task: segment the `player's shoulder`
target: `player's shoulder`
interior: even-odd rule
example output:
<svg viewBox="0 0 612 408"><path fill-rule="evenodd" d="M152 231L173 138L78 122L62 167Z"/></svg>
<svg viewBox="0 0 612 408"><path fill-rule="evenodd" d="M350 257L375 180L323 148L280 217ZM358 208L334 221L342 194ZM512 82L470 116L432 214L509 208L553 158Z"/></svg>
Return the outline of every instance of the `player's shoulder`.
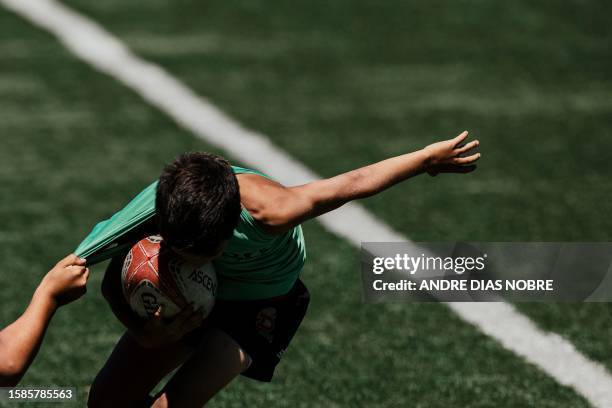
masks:
<svg viewBox="0 0 612 408"><path fill-rule="evenodd" d="M278 199L278 195L282 193L285 187L279 183L258 174L237 174L237 176L240 192L240 197L242 205L252 214L256 213L271 202Z"/></svg>
<svg viewBox="0 0 612 408"><path fill-rule="evenodd" d="M240 192L240 197L242 205L256 221L264 226L268 224L268 219L271 211L274 211L279 202L283 201L285 195L288 194L288 189L281 184L263 176L256 174L237 174Z"/></svg>
<svg viewBox="0 0 612 408"><path fill-rule="evenodd" d="M240 187L245 186L245 188L250 188L251 186L259 188L279 187L283 187L281 184L263 175L254 173L237 173L236 177L240 186Z"/></svg>

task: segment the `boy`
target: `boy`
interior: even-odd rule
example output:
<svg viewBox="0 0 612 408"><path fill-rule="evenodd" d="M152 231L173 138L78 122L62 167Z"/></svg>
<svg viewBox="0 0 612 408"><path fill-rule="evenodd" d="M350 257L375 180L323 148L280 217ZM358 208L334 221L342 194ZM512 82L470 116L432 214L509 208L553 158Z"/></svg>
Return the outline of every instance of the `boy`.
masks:
<svg viewBox="0 0 612 408"><path fill-rule="evenodd" d="M116 243L116 256L108 267L103 284L103 292L115 314L128 328L92 385L89 400L90 407L150 406L161 407L200 407L239 374L263 381L270 381L277 364L304 317L309 301L308 291L298 277L305 260L305 246L300 224L337 208L350 201L374 195L400 182L424 172L434 176L440 172L465 173L473 171L480 154L473 152L479 141L465 142L469 133L463 132L456 138L432 144L421 150L389 159L331 178L293 187L284 187L256 171L234 167L221 158L201 152L182 155L164 170L157 185L150 186L110 220L93 230L102 237L87 238L85 247ZM160 309L152 319L142 322L132 313L121 294L120 272L126 247L150 233L159 233L170 248L179 255L193 262L213 261L219 280L217 302L211 315L203 322L200 312L187 308L171 321L162 321ZM166 374L183 364L159 395L151 401L146 396Z"/></svg>
<svg viewBox="0 0 612 408"><path fill-rule="evenodd" d="M27 309L16 321L0 331L0 387L13 387L17 385L34 359L42 342L45 333L51 319L58 307L76 300L85 293L89 270L85 265L85 260L71 254L60 261L47 273L37 288Z"/></svg>

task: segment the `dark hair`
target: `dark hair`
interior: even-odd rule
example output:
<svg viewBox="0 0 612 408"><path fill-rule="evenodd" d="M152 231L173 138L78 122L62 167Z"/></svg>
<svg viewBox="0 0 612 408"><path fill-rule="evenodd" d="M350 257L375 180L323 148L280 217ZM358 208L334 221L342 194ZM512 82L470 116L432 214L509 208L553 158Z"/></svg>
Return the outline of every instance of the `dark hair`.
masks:
<svg viewBox="0 0 612 408"><path fill-rule="evenodd" d="M168 245L186 251L203 255L214 255L223 241L230 238L238 222L241 208L238 182L228 161L216 155L203 152L192 152L182 154L165 167L159 179L156 195L156 209L160 234Z"/></svg>

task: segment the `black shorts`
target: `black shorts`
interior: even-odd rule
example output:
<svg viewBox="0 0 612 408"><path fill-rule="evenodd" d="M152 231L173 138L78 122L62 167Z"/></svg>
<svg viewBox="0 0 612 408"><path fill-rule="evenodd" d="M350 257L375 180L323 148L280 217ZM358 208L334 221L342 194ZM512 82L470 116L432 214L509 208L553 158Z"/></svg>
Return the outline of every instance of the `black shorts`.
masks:
<svg viewBox="0 0 612 408"><path fill-rule="evenodd" d="M269 299L249 301L217 301L204 327L187 335L185 339L188 343L194 345L198 343L207 328L214 327L228 334L252 359L251 365L242 375L257 380L267 382L271 381L276 367L301 323L308 308L310 297L309 292L305 285L298 279L291 290L285 295Z"/></svg>

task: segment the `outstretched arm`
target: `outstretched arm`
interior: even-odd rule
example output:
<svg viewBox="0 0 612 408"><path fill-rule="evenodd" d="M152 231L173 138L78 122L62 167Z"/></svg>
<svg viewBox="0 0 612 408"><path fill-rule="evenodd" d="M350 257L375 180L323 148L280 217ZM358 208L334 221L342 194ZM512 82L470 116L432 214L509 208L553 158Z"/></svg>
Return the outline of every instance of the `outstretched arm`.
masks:
<svg viewBox="0 0 612 408"><path fill-rule="evenodd" d="M57 308L78 298L86 292L86 283L89 272L85 265L85 260L79 258L74 255L69 255L58 263L43 279L34 294L31 302L21 317L0 332L0 386L15 386L21 379L37 353L49 323Z"/></svg>
<svg viewBox="0 0 612 408"><path fill-rule="evenodd" d="M480 158L480 153L472 153L480 143L476 140L464 144L469 133L465 131L455 138L432 144L420 150L381 161L328 179L320 180L299 186L287 187L255 175L241 175L239 179L242 203L267 231L274 233L281 233L305 221L333 210L350 201L375 195L398 183L424 172L434 176L440 173L468 173L476 168L475 162Z"/></svg>

